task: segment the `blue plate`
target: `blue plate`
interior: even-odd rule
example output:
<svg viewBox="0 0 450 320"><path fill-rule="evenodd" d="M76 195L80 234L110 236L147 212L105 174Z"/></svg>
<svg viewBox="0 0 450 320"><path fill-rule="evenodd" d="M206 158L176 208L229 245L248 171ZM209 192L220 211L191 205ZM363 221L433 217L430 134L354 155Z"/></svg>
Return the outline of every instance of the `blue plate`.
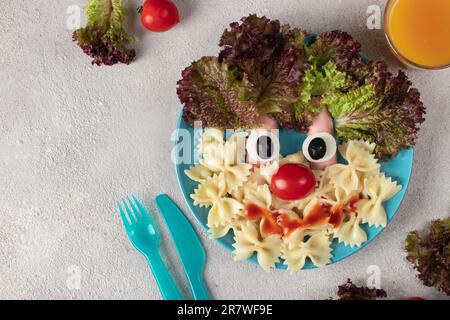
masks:
<svg viewBox="0 0 450 320"><path fill-rule="evenodd" d="M381 163L381 171L402 185L401 191L388 201L384 203L384 207L387 214L388 223L392 220L401 204L409 184L412 170L413 160L413 148L401 151L395 158L390 158L387 162ZM183 172L192 165L186 164L176 164L176 169L178 180L180 186L184 197L191 211L197 220L206 231L208 231L207 222L207 215L210 208L201 208L193 205L193 201L190 197L198 183L189 179ZM339 243L335 238L332 244L332 255L331 264L344 259L360 250L369 244L384 228L380 227L369 227L366 223L361 226L366 231L368 240L358 247L352 247ZM280 136L281 154L284 155L294 153L300 150L306 135L294 131L280 130ZM192 156L195 152L195 147L198 141L194 141L194 129L182 121L181 114L176 128L182 130L178 130L174 140L175 146L174 151L179 153L176 146L181 140L191 138L191 150L189 150ZM234 242L232 231L224 237L216 240L228 250L233 251L232 245ZM305 43L308 45L312 44L316 39L316 34L314 33L305 39ZM308 259L303 268L304 269L312 269L317 267ZM288 267L280 263L275 266L279 269L285 269ZM362 52L359 52L360 56L367 61L370 59ZM255 255L248 260L254 263L258 263Z"/></svg>
<svg viewBox="0 0 450 320"><path fill-rule="evenodd" d="M413 149L407 149L402 151L395 157L381 164L381 170L387 175L402 185L401 191L388 201L383 204L387 214L388 223L392 220L401 204L409 183L412 169L413 159ZM193 201L190 196L198 185L198 183L189 179L184 173L184 170L190 168L191 164L176 164L176 169L178 180L180 186L184 197L191 211L197 220L205 230L208 230L207 225L207 215L210 208L201 208L193 205ZM367 234L368 240L359 247L353 247L347 246L342 243L338 243L335 238L332 244L332 256L331 263L337 262L355 253L370 243L384 229L381 227L370 227L366 224L362 225ZM194 141L194 129L184 122L180 118L177 125L178 130L174 138L175 147L174 150L177 154L183 152L190 152L190 155L194 155L196 145L198 141ZM298 132L294 131L280 130L280 136L281 154L284 155L299 151L306 136ZM233 251L233 233L229 232L224 238L215 239L228 250ZM185 139L190 139L191 143L190 150L182 150L176 146ZM316 268L312 262L308 260L302 269L309 269ZM285 265L280 263L275 266L279 269L286 269ZM254 263L258 263L255 255L248 260Z"/></svg>

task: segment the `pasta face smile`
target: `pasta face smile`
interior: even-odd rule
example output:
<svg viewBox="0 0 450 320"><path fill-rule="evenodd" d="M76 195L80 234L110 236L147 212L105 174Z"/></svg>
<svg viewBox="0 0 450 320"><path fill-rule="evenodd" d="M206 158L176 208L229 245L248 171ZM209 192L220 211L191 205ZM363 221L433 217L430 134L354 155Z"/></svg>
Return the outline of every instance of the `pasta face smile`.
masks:
<svg viewBox="0 0 450 320"><path fill-rule="evenodd" d="M331 262L333 238L351 247L362 245L367 239L367 235L361 225L366 223L370 226L386 226L387 218L383 204L401 190L401 186L380 171L380 165L374 154L375 144L357 140L351 140L337 147L345 162L332 165L323 170L313 170L317 183L315 189L303 199L291 201L282 200L275 196L270 188L271 179L280 166L287 164L299 164L311 167L301 151L284 156L279 155L275 160L255 166L244 162L240 150L245 150L245 133L236 133L226 140L221 129L206 128L202 134L197 150L201 153L202 157L198 164L185 171L186 176L200 184L191 196L196 206L209 207L208 225L212 238L220 238L233 231L235 260L247 259L256 254L258 262L267 272L281 261L293 273L303 268L308 258L315 266L322 267ZM250 215L249 206L262 210L260 215Z"/></svg>

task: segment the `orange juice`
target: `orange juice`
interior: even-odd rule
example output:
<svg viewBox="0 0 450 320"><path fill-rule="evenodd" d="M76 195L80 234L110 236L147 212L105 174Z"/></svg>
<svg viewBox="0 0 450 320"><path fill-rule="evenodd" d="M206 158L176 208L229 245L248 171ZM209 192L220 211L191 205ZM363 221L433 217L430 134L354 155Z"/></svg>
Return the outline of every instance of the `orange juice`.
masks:
<svg viewBox="0 0 450 320"><path fill-rule="evenodd" d="M405 62L417 67L428 68L442 68L450 65L450 0L390 0L386 8L385 25L386 34L392 48L399 57Z"/></svg>

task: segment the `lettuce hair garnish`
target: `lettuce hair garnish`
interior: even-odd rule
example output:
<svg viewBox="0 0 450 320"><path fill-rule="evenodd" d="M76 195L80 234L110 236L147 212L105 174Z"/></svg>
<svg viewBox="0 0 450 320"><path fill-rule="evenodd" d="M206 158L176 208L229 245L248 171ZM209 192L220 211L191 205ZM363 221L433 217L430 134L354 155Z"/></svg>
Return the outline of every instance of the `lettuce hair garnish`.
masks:
<svg viewBox="0 0 450 320"><path fill-rule="evenodd" d="M314 118L326 107L334 119L336 135L342 141L361 139L376 144L376 156L383 160L395 155L402 149L414 146L420 125L424 120L425 109L417 89L411 87L411 83L402 70L395 76L389 72L386 64L380 61L370 62L361 55L361 45L346 32L336 31L320 33L313 42L310 33L287 25L281 26L279 21L250 15L232 24L223 34L219 43L221 50L217 58L202 58L183 71L177 92L180 99L184 104L183 115L185 120L192 124L196 120L202 121L204 126L226 129L233 128L249 129L259 127L261 116L269 116L275 119L282 128L307 132Z"/></svg>

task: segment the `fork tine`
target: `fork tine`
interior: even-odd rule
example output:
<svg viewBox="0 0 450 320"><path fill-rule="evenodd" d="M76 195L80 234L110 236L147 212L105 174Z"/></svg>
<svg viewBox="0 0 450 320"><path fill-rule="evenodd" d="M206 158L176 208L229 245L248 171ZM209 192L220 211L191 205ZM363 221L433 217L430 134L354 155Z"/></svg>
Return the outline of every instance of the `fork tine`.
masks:
<svg viewBox="0 0 450 320"><path fill-rule="evenodd" d="M132 194L132 197L134 200L142 215L143 219L148 221L152 222L152 220L150 216L145 208L140 202L134 194Z"/></svg>
<svg viewBox="0 0 450 320"><path fill-rule="evenodd" d="M130 195L133 197L134 201L141 212L142 214L142 218L147 222L154 224L152 217L150 215L143 205L139 201L134 194Z"/></svg>
<svg viewBox="0 0 450 320"><path fill-rule="evenodd" d="M139 211L131 200L129 196L127 197L128 203L130 206L137 220L141 219L142 217L142 212Z"/></svg>
<svg viewBox="0 0 450 320"><path fill-rule="evenodd" d="M117 202L116 202L119 209L122 220L125 227L127 230L130 226L130 222L128 220L127 216L124 211L122 207L119 202L118 200Z"/></svg>
<svg viewBox="0 0 450 320"><path fill-rule="evenodd" d="M123 198L122 200L123 206L124 206L130 220L130 221L132 225L134 221L135 223L137 218L133 216L133 214L127 203Z"/></svg>

